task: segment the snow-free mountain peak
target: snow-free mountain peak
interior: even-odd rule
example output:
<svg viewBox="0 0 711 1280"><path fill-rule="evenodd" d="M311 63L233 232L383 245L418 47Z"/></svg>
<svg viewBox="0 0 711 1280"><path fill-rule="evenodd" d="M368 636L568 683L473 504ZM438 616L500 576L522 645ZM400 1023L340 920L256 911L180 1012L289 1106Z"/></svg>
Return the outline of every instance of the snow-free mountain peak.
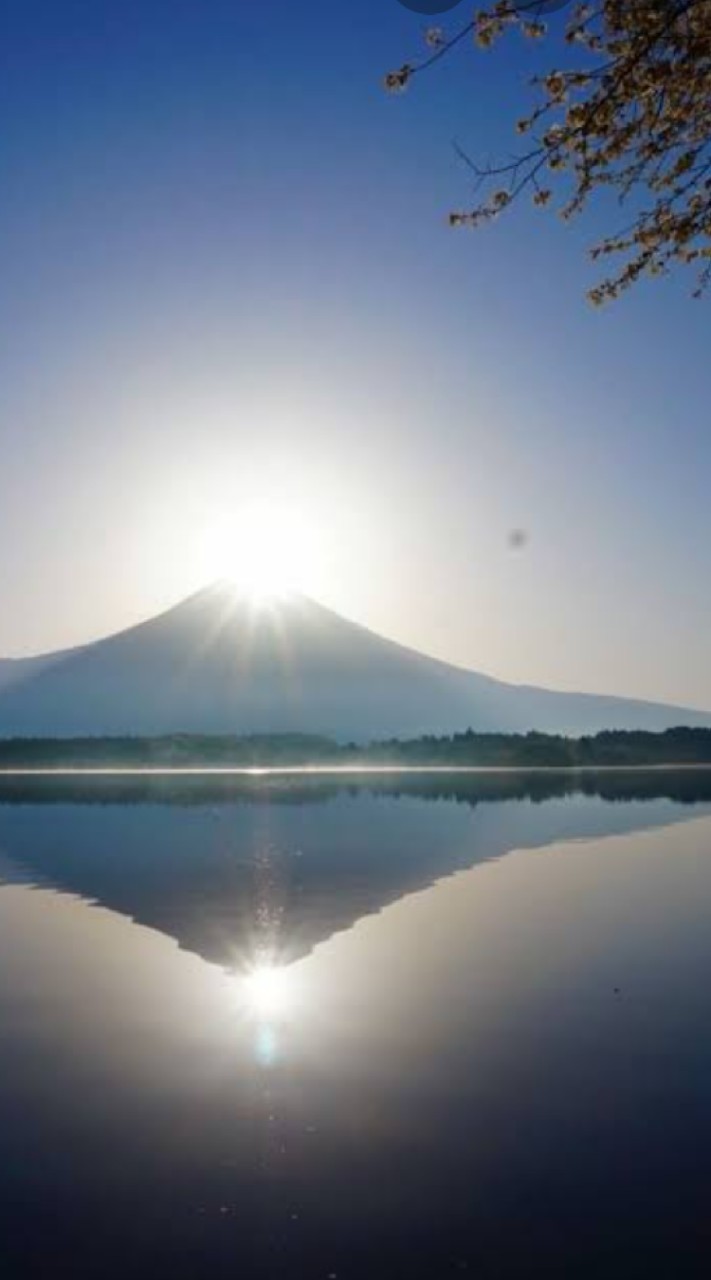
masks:
<svg viewBox="0 0 711 1280"><path fill-rule="evenodd" d="M663 729L678 724L711 725L711 714L652 703L515 686L441 662L378 635L297 592L257 603L223 580L209 585L161 614L111 636L70 651L0 667L0 736L82 736L153 735L178 732L239 734L293 732L326 734L342 741L461 731L540 731L576 734L619 728Z"/></svg>

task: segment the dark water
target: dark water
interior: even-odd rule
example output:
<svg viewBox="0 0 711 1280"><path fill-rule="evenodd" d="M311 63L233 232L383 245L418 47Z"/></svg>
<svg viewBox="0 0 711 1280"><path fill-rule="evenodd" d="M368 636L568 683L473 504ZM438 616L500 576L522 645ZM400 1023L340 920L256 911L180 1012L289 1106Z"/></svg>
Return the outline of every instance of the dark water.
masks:
<svg viewBox="0 0 711 1280"><path fill-rule="evenodd" d="M0 779L0 1277L311 1278L318 1280L471 1277L696 1277L711 1272L711 774L677 773L342 779Z"/></svg>

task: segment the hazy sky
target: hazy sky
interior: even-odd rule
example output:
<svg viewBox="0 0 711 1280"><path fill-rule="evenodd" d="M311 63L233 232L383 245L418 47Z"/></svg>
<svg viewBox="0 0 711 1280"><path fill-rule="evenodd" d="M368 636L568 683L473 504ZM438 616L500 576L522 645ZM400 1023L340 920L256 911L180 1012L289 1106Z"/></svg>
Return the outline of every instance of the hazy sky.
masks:
<svg viewBox="0 0 711 1280"><path fill-rule="evenodd" d="M395 99L381 91L382 74L418 51L425 20L385 0L0 0L0 654L19 655L82 642L147 616L225 570L215 554L216 530L254 505L287 513L303 544L303 587L347 615L430 653L516 681L663 698L711 708L709 305L690 301L691 277L647 285L612 309L595 313L582 296L594 276L582 253L601 225L595 215L571 229L527 206L481 234L448 231L446 212L467 202L467 174L452 152L453 137L476 156L515 146L510 126L528 101L524 83L540 53L514 36L490 54L468 49ZM512 551L508 535L518 527L530 534L526 547Z"/></svg>

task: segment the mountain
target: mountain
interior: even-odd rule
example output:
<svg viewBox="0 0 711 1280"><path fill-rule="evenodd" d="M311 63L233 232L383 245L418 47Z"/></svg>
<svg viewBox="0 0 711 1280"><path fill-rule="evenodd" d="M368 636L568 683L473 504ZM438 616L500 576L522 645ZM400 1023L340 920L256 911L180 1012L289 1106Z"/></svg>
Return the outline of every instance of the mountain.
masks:
<svg viewBox="0 0 711 1280"><path fill-rule="evenodd" d="M711 714L660 704L512 685L439 661L387 640L298 594L258 607L222 582L202 590L155 618L82 648L0 665L0 736L106 736L172 733L258 733L299 732L324 734L342 741L446 733L463 730L526 732L531 729L576 735L618 728L661 730L679 724L711 726Z"/></svg>
<svg viewBox="0 0 711 1280"><path fill-rule="evenodd" d="M38 673L61 659L66 653L60 653L20 659L0 659L0 692Z"/></svg>

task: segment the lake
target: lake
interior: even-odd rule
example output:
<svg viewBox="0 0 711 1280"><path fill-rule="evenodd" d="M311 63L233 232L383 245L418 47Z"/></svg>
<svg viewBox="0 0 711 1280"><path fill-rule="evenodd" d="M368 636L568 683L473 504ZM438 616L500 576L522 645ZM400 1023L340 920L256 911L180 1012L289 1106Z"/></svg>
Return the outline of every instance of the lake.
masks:
<svg viewBox="0 0 711 1280"><path fill-rule="evenodd" d="M1 777L0 790L0 1274L3 1280L58 1276L342 1280L544 1277L642 1278L708 1276L711 1240L711 773L629 772L381 776Z"/></svg>

